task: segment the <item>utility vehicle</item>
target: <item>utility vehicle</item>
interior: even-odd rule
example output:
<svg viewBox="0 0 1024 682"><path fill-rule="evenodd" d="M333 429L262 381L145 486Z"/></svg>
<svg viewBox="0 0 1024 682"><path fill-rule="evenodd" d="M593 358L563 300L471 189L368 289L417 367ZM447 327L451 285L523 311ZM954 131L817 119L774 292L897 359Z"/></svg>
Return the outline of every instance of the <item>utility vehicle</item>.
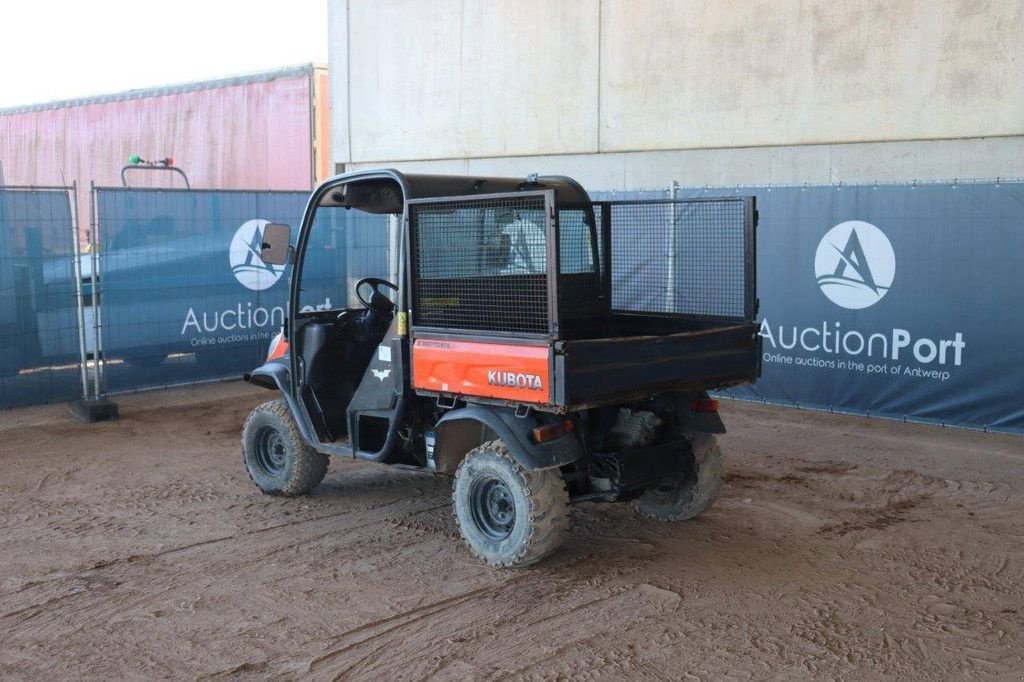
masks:
<svg viewBox="0 0 1024 682"><path fill-rule="evenodd" d="M243 429L243 453L248 474L263 492L291 496L308 492L324 479L330 455L418 467L454 477L453 504L457 525L471 552L494 567L528 566L555 550L568 531L568 504L583 501L631 501L639 513L665 522L693 518L710 506L722 486L722 460L714 435L725 430L707 390L755 381L761 370L756 318L754 232L757 214L753 197L700 198L675 201L595 201L569 177L504 178L408 175L390 169L347 173L331 178L313 191L293 247L288 225L267 225L260 252L265 263L292 265L287 323L272 343L267 362L244 378L283 395L254 409ZM348 210L393 217L380 223L395 264L393 280L367 276L353 285L359 306L312 311L302 300L307 256L319 230L331 229Z"/></svg>

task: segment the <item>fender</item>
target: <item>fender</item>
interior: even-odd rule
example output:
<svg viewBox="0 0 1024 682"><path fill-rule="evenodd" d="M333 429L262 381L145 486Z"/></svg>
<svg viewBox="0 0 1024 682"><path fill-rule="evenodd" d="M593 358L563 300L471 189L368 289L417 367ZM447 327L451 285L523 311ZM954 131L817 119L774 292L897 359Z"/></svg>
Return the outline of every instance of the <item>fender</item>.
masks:
<svg viewBox="0 0 1024 682"><path fill-rule="evenodd" d="M287 355L273 359L270 359L261 366L243 375L245 381L270 390L279 390L283 393L288 393L289 379L289 360Z"/></svg>
<svg viewBox="0 0 1024 682"><path fill-rule="evenodd" d="M438 472L453 473L466 453L487 440L481 426L485 426L495 433L507 446L519 464L529 470L549 469L568 464L582 457L583 449L576 435L572 433L557 439L539 444L532 442L531 431L539 423L535 417L517 418L511 409L473 405L449 411L436 423L436 435L435 457Z"/></svg>
<svg viewBox="0 0 1024 682"><path fill-rule="evenodd" d="M245 381L269 390L278 390L287 403L296 425L302 437L308 444L313 445L317 443L316 438L290 390L289 364L290 360L288 354L269 361L254 370L243 375Z"/></svg>

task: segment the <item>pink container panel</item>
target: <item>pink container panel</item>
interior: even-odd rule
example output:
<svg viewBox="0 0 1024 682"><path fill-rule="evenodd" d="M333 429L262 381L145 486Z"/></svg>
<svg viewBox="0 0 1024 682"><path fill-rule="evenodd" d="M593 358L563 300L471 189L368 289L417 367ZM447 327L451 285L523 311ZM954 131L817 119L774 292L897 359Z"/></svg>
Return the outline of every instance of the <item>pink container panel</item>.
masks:
<svg viewBox="0 0 1024 682"><path fill-rule="evenodd" d="M113 101L85 102L59 108L22 111L0 115L0 157L5 185L62 185L77 180L80 187L80 223L88 221L87 198L89 181L101 186L121 186L120 170L133 153L149 160L170 157L186 172L193 188L310 190L316 173L324 171L314 163L313 139L312 80L309 72L295 76ZM183 187L181 178L171 173L148 171L128 171L129 185L144 187ZM326 140L320 138L318 146L327 150ZM326 109L320 115L326 120Z"/></svg>

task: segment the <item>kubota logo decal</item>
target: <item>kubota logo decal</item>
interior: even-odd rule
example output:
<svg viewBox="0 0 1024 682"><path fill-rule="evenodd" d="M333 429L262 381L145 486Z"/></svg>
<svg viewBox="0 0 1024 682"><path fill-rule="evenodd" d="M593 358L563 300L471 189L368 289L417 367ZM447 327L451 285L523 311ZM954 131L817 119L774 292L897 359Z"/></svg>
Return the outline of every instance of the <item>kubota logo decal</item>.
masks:
<svg viewBox="0 0 1024 682"><path fill-rule="evenodd" d="M895 272L895 256L891 243L883 232L872 224L861 221L848 221L835 226L825 234L818 246L815 257L815 271L819 288L834 303L846 309L862 309L872 306L884 297L893 283Z"/></svg>
<svg viewBox="0 0 1024 682"><path fill-rule="evenodd" d="M265 263L261 258L264 227L270 222L263 219L253 219L242 224L236 232L231 242L229 255L232 271L239 283L251 290L258 291L268 289L279 280L285 269L283 265L278 266Z"/></svg>
<svg viewBox="0 0 1024 682"><path fill-rule="evenodd" d="M537 375L533 374L494 370L489 370L487 376L488 384L496 386L534 390L543 390L541 378Z"/></svg>

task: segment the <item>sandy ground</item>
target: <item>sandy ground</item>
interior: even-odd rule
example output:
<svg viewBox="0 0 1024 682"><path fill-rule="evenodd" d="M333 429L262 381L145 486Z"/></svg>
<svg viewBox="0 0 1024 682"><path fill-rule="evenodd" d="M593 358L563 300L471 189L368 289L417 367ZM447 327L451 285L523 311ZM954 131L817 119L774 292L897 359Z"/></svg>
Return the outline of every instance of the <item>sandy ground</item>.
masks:
<svg viewBox="0 0 1024 682"><path fill-rule="evenodd" d="M1024 663L1024 439L725 402L727 483L723 499L699 521L662 525L638 519L627 505L584 504L573 509L573 540L539 567L500 573L474 562L455 533L446 479L339 460L312 497L287 500L260 495L242 469L238 432L249 409L272 394L237 383L123 397L121 421L96 425L78 424L60 407L0 412L0 678L293 677L375 679L537 677L654 678L903 678L1022 677Z"/></svg>

